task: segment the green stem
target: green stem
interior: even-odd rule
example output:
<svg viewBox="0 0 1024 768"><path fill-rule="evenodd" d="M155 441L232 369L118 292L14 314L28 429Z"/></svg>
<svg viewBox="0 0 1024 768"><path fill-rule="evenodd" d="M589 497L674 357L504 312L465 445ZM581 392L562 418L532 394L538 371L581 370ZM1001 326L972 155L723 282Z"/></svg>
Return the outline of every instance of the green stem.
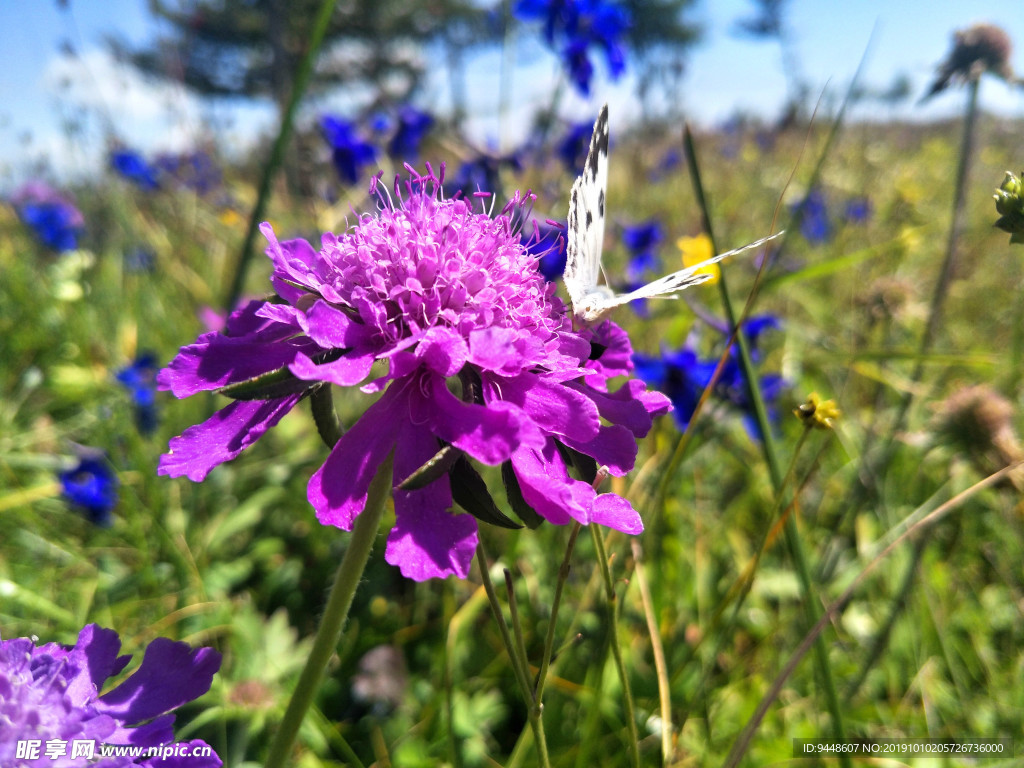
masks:
<svg viewBox="0 0 1024 768"><path fill-rule="evenodd" d="M557 616L564 587L569 574L571 559L575 544L582 527L580 523L575 522L571 531L563 560L559 569L544 647L542 660L535 687L535 697L538 703L542 702L543 695L547 674L552 658Z"/></svg>
<svg viewBox="0 0 1024 768"><path fill-rule="evenodd" d="M534 694L529 681L528 668L525 656L525 650L521 650L510 634L487 567L487 559L482 543L478 541L477 552L477 560L484 588L487 595L494 618L498 625L503 642L510 657L516 679L526 704L528 718L537 746L540 768L550 768L550 764L542 718L542 708ZM513 593L509 582L510 605L514 605ZM517 611L513 608L513 619L518 623Z"/></svg>
<svg viewBox="0 0 1024 768"><path fill-rule="evenodd" d="M357 587L361 579L383 515L392 480L392 455L382 463L370 484L365 508L356 518L349 543L339 567L326 604L312 649L271 746L264 768L282 768L286 765L302 722L322 682L327 665L337 646Z"/></svg>
<svg viewBox="0 0 1024 768"><path fill-rule="evenodd" d="M630 735L630 752L632 764L635 768L640 767L639 736L636 724L635 709L627 672L623 659L618 636L618 603L604 542L598 526L591 523L590 528L603 580L605 585L609 622L608 632L614 659L622 686L626 719Z"/></svg>
<svg viewBox="0 0 1024 768"><path fill-rule="evenodd" d="M317 56L327 32L336 0L322 0L313 28L308 48L295 76L287 106L281 120L281 124L273 145L270 156L264 165L255 206L250 217L240 257L229 290L225 296L224 307L229 313L233 310L242 292L246 275L253 256L253 246L258 225L264 218L273 180L283 160L285 149L290 138L298 105L309 83Z"/></svg>

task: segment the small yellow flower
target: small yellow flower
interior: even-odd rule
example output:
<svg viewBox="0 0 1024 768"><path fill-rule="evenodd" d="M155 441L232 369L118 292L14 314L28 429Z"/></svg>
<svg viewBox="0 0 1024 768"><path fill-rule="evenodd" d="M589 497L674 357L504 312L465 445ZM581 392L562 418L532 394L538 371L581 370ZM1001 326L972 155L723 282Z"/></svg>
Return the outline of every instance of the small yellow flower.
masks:
<svg viewBox="0 0 1024 768"><path fill-rule="evenodd" d="M236 211L232 208L225 208L218 216L220 222L227 226L232 227L241 225L244 221L243 217Z"/></svg>
<svg viewBox="0 0 1024 768"><path fill-rule="evenodd" d="M680 251L683 267L692 267L715 256L711 241L707 235L703 233L694 237L683 237L678 239L676 244ZM707 283L712 284L717 283L720 275L719 263L714 263L697 270L697 274L707 274L711 275Z"/></svg>
<svg viewBox="0 0 1024 768"><path fill-rule="evenodd" d="M841 413L834 400L822 400L816 392L810 394L806 402L794 409L793 413L809 428L816 428L826 430L832 429L836 420L840 417Z"/></svg>

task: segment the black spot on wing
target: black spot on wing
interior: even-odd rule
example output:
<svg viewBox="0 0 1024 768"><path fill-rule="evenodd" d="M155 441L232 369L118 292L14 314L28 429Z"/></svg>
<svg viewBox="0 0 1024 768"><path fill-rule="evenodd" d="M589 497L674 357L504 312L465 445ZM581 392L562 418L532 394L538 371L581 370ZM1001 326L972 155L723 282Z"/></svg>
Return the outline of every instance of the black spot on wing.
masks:
<svg viewBox="0 0 1024 768"><path fill-rule="evenodd" d="M598 209L602 219L605 215L605 190L601 189L599 193L598 202Z"/></svg>
<svg viewBox="0 0 1024 768"><path fill-rule="evenodd" d="M586 213L586 229L589 231L593 223L593 215L591 211L587 210Z"/></svg>
<svg viewBox="0 0 1024 768"><path fill-rule="evenodd" d="M608 107L604 104L595 123L591 141L585 164L584 173L589 176L592 182L596 180L598 172L599 158L607 157L609 141L608 112Z"/></svg>

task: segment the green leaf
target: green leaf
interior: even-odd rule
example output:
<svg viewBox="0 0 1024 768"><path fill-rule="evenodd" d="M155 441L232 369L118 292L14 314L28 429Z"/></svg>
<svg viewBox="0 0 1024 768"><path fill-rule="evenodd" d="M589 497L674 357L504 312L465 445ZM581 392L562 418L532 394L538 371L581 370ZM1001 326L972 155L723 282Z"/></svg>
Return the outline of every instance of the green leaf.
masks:
<svg viewBox="0 0 1024 768"><path fill-rule="evenodd" d="M462 451L450 445L444 445L436 454L396 486L401 490L406 491L416 490L424 487L450 471L458 459L464 455Z"/></svg>
<svg viewBox="0 0 1024 768"><path fill-rule="evenodd" d="M508 502L512 510L523 523L530 529L537 529L544 520L524 498L512 465L510 461L504 461L501 466L501 472Z"/></svg>
<svg viewBox="0 0 1024 768"><path fill-rule="evenodd" d="M463 455L459 456L450 472L452 493L454 501L479 520L504 528L517 529L522 527L498 509L491 496L483 479Z"/></svg>

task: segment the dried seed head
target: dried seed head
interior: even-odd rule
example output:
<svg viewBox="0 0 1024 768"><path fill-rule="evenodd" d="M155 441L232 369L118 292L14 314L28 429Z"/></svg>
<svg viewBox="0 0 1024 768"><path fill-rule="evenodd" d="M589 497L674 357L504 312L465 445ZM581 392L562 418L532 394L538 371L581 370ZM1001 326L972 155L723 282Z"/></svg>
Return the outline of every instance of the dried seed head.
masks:
<svg viewBox="0 0 1024 768"><path fill-rule="evenodd" d="M1015 77L1009 62L1012 51L1012 43L1006 32L1000 27L990 24L980 23L965 29L955 31L953 37L953 47L947 58L940 66L935 81L922 101L947 88L951 82L963 83L976 80L985 72L989 72L1012 84L1019 82Z"/></svg>

